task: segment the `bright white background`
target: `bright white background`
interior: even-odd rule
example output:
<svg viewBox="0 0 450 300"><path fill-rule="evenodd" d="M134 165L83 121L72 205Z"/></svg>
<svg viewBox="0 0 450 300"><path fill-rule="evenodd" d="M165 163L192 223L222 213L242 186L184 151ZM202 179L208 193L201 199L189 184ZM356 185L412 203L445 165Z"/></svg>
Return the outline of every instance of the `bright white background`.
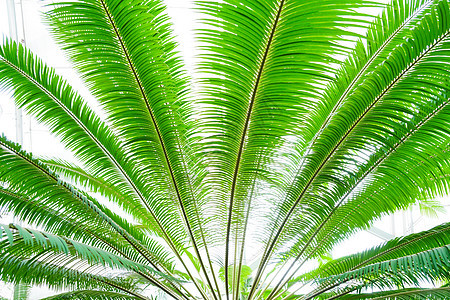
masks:
<svg viewBox="0 0 450 300"><path fill-rule="evenodd" d="M25 41L26 45L53 67L71 83L87 99L91 98L76 74L70 67L62 52L56 47L48 33L47 29L41 22L41 14L46 4L53 2L49 0L15 0L15 4L18 38ZM336 247L332 253L333 257L337 257L359 251L382 242L392 237L428 229L438 224L449 220L449 214L444 212L440 213L435 217L431 218L420 214L419 210L415 208L404 212L399 212L391 216L386 216L377 222L371 230L359 233L349 240ZM193 30L198 24L195 20L196 16L192 9L193 5L193 0L166 0L168 11L173 20L175 32L188 69L191 74L194 67L195 51ZM45 128L29 117L23 116L23 144L26 149L36 154L53 157L62 157L70 160L71 156L48 132ZM12 140L16 140L16 127L15 110L13 102L5 92L0 92L0 134L3 133ZM11 34L8 19L6 0L0 0L0 39ZM53 294L47 288L32 288L30 299L37 299ZM12 289L10 285L0 283L0 297L12 298ZM11 216L0 215L0 223L8 223L12 221ZM445 206L449 206L450 202L449 196L439 200Z"/></svg>

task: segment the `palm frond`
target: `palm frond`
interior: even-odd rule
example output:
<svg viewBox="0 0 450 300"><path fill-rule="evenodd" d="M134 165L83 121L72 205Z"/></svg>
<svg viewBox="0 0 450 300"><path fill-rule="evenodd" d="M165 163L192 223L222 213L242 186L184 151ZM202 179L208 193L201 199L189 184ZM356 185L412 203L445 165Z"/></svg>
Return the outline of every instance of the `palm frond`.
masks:
<svg viewBox="0 0 450 300"><path fill-rule="evenodd" d="M206 278L210 277L204 265L199 249L204 243L199 207L196 201L187 167L192 163L185 158L185 148L190 148L183 142L184 124L180 116L189 112L189 105L180 107L184 102L186 82L176 53L170 27L162 1L125 1L93 0L89 1L65 2L59 3L49 12L48 17L58 40L63 43L71 58L93 92L108 113L108 119L126 145L127 156L137 163L131 171L135 174L132 179L137 194L155 219L162 232L162 236L183 263L181 256L188 237L194 249ZM172 215L168 214L166 209L161 209L161 203L165 203L165 207L171 206ZM104 82L114 82L114 89L105 86ZM133 22L129 21L129 15L133 15Z"/></svg>
<svg viewBox="0 0 450 300"><path fill-rule="evenodd" d="M60 253L86 260L93 265L98 264L107 266L113 269L118 269L123 268L129 271L139 271L152 274L155 270L145 265L139 264L103 250L77 242L68 239L64 237L58 236L32 229L24 228L16 224L5 225L0 224L2 231L1 235L2 253L10 253L10 255L16 255L25 254L30 251L36 253L42 251ZM5 243L9 241L9 246Z"/></svg>
<svg viewBox="0 0 450 300"><path fill-rule="evenodd" d="M392 240L362 252L333 260L328 254L336 244L389 213L416 205L429 205L434 197L450 194L450 0L393 0L389 5L380 0L202 0L195 2L204 28L197 32L201 48L199 93L186 76L163 0L61 0L49 6L45 15L52 32L95 99L85 101L70 84L24 46L6 39L0 46L0 86L13 93L16 105L45 125L75 157L76 163L56 159L38 159L4 137L0 137L0 209L13 215L19 224L0 225L0 280L29 285L43 284L62 292L49 299L146 299L153 290L178 300L201 299L325 299L432 298L447 297L450 269L449 226L448 222L429 230ZM427 281L441 288L419 288ZM318 268L304 270L318 258Z"/></svg>
<svg viewBox="0 0 450 300"><path fill-rule="evenodd" d="M82 300L106 300L110 299L119 300L142 299L149 299L147 298L141 298L137 296L129 295L121 293L105 291L87 290L82 290L80 291L74 291L60 294L48 297L42 298L39 300L61 300L65 299Z"/></svg>
<svg viewBox="0 0 450 300"><path fill-rule="evenodd" d="M448 111L446 104L448 99L446 95L447 79L437 80L432 79L436 72L446 72L447 64L441 57L448 49L448 37L450 33L445 20L448 16L448 2L441 1L425 11L422 19L403 29L404 33L392 40L397 42L384 52L385 58L379 55L380 63L371 71L379 75L368 77L336 111L328 126L324 129L313 148L314 155L308 157L297 182L299 189L292 190L290 195L283 204L286 208L283 212L284 217L280 219L278 214L279 225L269 248L272 252L278 240L282 246L284 241L291 240L296 236L309 236L308 229L315 235L314 227L319 228L321 223L329 217L339 205L338 194L348 192L364 172L371 168L381 155L390 156L394 151L389 152L396 144L401 145L407 138L414 139L414 135L423 124L430 122L428 134L441 133L448 125L442 122ZM430 142L426 148L433 155L436 145ZM430 95L424 96L416 95L414 91L430 91ZM408 57L404 57L404 46L415 50L407 52ZM416 75L425 71L419 85ZM398 112L394 117L385 113L388 108L392 112ZM408 109L412 102L417 103L416 110ZM390 133L389 139L381 140L381 135ZM426 32L428 40L418 38ZM401 123L412 126L402 130ZM426 150L421 148L421 152L415 151L419 157ZM445 138L435 141L439 143L445 143ZM412 164L422 160L417 158ZM302 174L310 174L306 179ZM430 70L428 77L425 70ZM412 44L407 46L409 40ZM355 149L368 149L363 151Z"/></svg>
<svg viewBox="0 0 450 300"><path fill-rule="evenodd" d="M435 280L448 280L449 276L450 258L450 245L437 248L415 254L365 266L345 273L329 277L318 281L325 282L334 282L328 287L316 292L312 292L304 299L310 299L317 295L348 281L360 281L365 282L365 286L383 288L409 285L420 286L420 282L425 281L432 282Z"/></svg>
<svg viewBox="0 0 450 300"><path fill-rule="evenodd" d="M29 294L30 290L30 286L27 286L29 285L19 283L14 286L13 300L24 300L28 299Z"/></svg>
<svg viewBox="0 0 450 300"><path fill-rule="evenodd" d="M9 226L1 225L2 231L0 235L2 247L1 254L2 262L6 268L14 268L14 261L10 258L16 258L24 260L28 259L32 262L45 263L56 266L67 268L91 275L95 274L100 275L98 270L104 268L110 272L114 270L120 270L128 272L134 272L171 295L177 298L175 294L162 283L158 277L171 280L175 278L170 278L145 264L140 264L130 260L95 247L89 246L66 238L35 230L24 228L16 224L10 224ZM114 284L109 282L103 282L109 285Z"/></svg>
<svg viewBox="0 0 450 300"><path fill-rule="evenodd" d="M407 236L395 238L377 246L366 250L362 252L335 259L317 268L310 272L303 274L296 278L289 281L288 286L289 287L299 283L307 283L316 279L329 277L352 271L369 264L400 258L406 256L415 254L438 247L444 244L448 244L450 240L448 233L450 227L448 223L444 223L429 230L416 233ZM319 297L327 297L326 292Z"/></svg>
<svg viewBox="0 0 450 300"><path fill-rule="evenodd" d="M239 244L238 248L243 248L244 244L240 237L246 232L246 211L252 210L253 202L243 200L249 198L251 187L259 179L264 179L271 174L269 154L279 151L288 140L287 136L298 135L303 129L302 121L309 108L314 106L313 98L319 96L321 84L331 79L330 73L335 71L331 66L335 60L333 54L348 51L338 42L348 39L351 33L342 28L351 23L357 24L358 14L351 9L364 2L357 1L337 2L317 1L307 4L300 1L245 1L241 4L231 0L215 3L199 1L199 10L206 14L204 22L213 28L202 31L200 37L206 51L201 68L206 73L204 81L206 95L202 101L202 119L199 123L202 132L207 135L204 150L211 154L208 163L214 171L208 182L215 190L212 200L220 210L216 213L218 219L223 219L217 232L221 233L225 227L225 264L229 264L231 244ZM235 254L235 265L242 264L239 252ZM344 16L338 24L331 21L337 15ZM268 169L262 168L269 163ZM305 27L298 26L301 22Z"/></svg>
<svg viewBox="0 0 450 300"><path fill-rule="evenodd" d="M68 183L62 181L50 170L41 162L35 159L29 154L20 149L20 147L10 142L4 138L0 138L0 159L3 163L1 171L2 180L5 180L20 192L25 191L30 195L39 196L42 203L51 207L55 210L63 211L66 213L70 213L72 218L82 222L88 220L89 222L96 221L96 226L102 227L106 226L116 232L136 250L141 255L151 264L158 263L153 260L152 255L143 243L139 241L139 233L142 238L142 233L133 229L133 227L128 225L126 221L121 218L117 218L113 213L101 205L94 199L88 195L80 192ZM10 172L16 169L21 169L21 176ZM149 242L149 246L156 246ZM137 232L138 236L132 234Z"/></svg>
<svg viewBox="0 0 450 300"><path fill-rule="evenodd" d="M8 40L0 49L0 63L1 81L6 87L14 90L16 101L19 107L24 107L40 121L48 125L51 131L60 136L63 143L77 155L97 177L102 178L115 186L122 195L133 195L126 183L126 176L123 172L125 157L123 151L118 147L119 141L105 123L100 120L86 104L80 96L60 77L56 75L54 70L48 67L28 50L21 45ZM155 222L153 218L146 213L146 209L133 197L129 197L129 202L118 201L128 212L150 224Z"/></svg>
<svg viewBox="0 0 450 300"><path fill-rule="evenodd" d="M370 263L380 262L425 251L429 249L436 248L443 244L449 244L450 240L450 236L448 233L450 230L450 223L445 223L428 230L406 236L393 239L375 247L356 254L336 259L324 265L309 275L303 277L306 279L311 279L319 277L327 277L357 269Z"/></svg>
<svg viewBox="0 0 450 300"><path fill-rule="evenodd" d="M50 287L57 289L62 289L66 288L75 290L80 289L97 289L123 291L132 291L136 288L132 284L123 282L119 279L115 280L112 278L99 275L95 275L81 272L70 268L49 263L41 262L34 260L21 258L14 256L10 256L2 258L0 266L1 272L1 278L3 281L17 283L24 283L32 285L36 285L45 284Z"/></svg>
<svg viewBox="0 0 450 300"><path fill-rule="evenodd" d="M439 288L417 289L413 288L380 292L376 292L368 294L350 295L343 295L338 299L348 300L355 299L377 299L375 300L390 299L404 300L421 299L436 300L445 299L450 296L450 288L441 287Z"/></svg>

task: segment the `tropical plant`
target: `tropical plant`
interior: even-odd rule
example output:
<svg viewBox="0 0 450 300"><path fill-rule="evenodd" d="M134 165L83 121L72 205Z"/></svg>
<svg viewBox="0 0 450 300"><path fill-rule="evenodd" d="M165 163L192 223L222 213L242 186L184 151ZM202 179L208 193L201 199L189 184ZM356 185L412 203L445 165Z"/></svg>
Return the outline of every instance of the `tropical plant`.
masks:
<svg viewBox="0 0 450 300"><path fill-rule="evenodd" d="M337 243L368 227L381 216L449 193L450 149L450 8L447 0L394 0L390 5L364 0L209 0L195 4L203 17L198 39L201 52L197 84L192 85L177 51L169 18L162 0L74 0L55 3L46 15L53 34L103 110L98 115L73 87L23 45L5 39L0 49L0 84L13 93L16 104L49 128L80 163L35 157L4 137L0 138L0 206L22 222L2 225L0 243L0 279L18 284L49 285L61 293L48 299L148 299L152 297L223 299L450 299L450 222L417 234L397 238L363 252L336 259L326 256ZM383 12L377 18L370 14L375 10ZM431 289L423 285L427 282L436 285Z"/></svg>
<svg viewBox="0 0 450 300"><path fill-rule="evenodd" d="M20 283L14 286L13 299L14 300L21 300L28 299L29 294L30 290L29 286L25 285L27 284Z"/></svg>

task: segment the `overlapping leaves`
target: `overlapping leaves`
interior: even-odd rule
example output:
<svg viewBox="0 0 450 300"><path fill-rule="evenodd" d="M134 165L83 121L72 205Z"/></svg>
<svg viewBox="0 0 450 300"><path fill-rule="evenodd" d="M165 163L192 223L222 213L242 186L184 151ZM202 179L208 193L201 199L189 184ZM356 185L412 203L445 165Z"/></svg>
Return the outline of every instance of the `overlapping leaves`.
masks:
<svg viewBox="0 0 450 300"><path fill-rule="evenodd" d="M418 289L422 281L449 280L448 223L412 236L395 239L366 252L332 261L304 274L303 265L331 250L335 244L385 214L449 193L450 95L450 8L447 0L395 0L388 5L362 0L283 0L201 1L196 4L205 26L198 35L202 48L200 96L193 102L162 0L79 0L56 3L46 15L54 34L105 114L101 119L66 81L23 46L7 39L0 48L0 85L14 92L15 103L48 127L74 155L80 163L65 162L59 159L37 159L3 137L0 141L0 206L31 226L5 225L0 260L3 280L33 284L41 281L53 287L73 289L48 299L146 299L145 289L152 284L175 299L250 298L274 299L327 297L349 299L371 286L387 290L360 297L438 297L448 292L448 288ZM298 283L315 285L309 294L297 295ZM367 11L382 9L382 16L374 18ZM267 268L277 262L276 269ZM66 278L58 285L58 277Z"/></svg>

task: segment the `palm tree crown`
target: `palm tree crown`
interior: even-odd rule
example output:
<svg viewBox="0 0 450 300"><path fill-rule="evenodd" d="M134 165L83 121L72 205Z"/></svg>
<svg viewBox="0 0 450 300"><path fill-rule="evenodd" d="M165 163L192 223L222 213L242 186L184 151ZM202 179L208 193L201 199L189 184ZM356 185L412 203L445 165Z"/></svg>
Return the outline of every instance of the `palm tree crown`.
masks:
<svg viewBox="0 0 450 300"><path fill-rule="evenodd" d="M316 264L338 243L359 230L368 228L378 217L449 193L450 147L450 3L446 0L394 0L388 4L359 0L201 0L196 4L204 19L197 38L202 53L198 71L198 87L195 92L178 53L163 0L64 0L53 5L45 17L54 35L106 115L98 115L71 85L23 45L6 39L0 47L0 84L4 89L13 91L16 104L49 128L73 154L80 164L34 156L4 137L0 137L0 207L12 213L21 223L0 225L0 280L23 284L45 284L61 292L47 299L147 299L158 296L181 300L196 299L445 299L450 298L450 222L423 232L394 239L366 251ZM384 11L377 18L366 13L375 7ZM423 288L424 281L434 283L434 288Z"/></svg>

